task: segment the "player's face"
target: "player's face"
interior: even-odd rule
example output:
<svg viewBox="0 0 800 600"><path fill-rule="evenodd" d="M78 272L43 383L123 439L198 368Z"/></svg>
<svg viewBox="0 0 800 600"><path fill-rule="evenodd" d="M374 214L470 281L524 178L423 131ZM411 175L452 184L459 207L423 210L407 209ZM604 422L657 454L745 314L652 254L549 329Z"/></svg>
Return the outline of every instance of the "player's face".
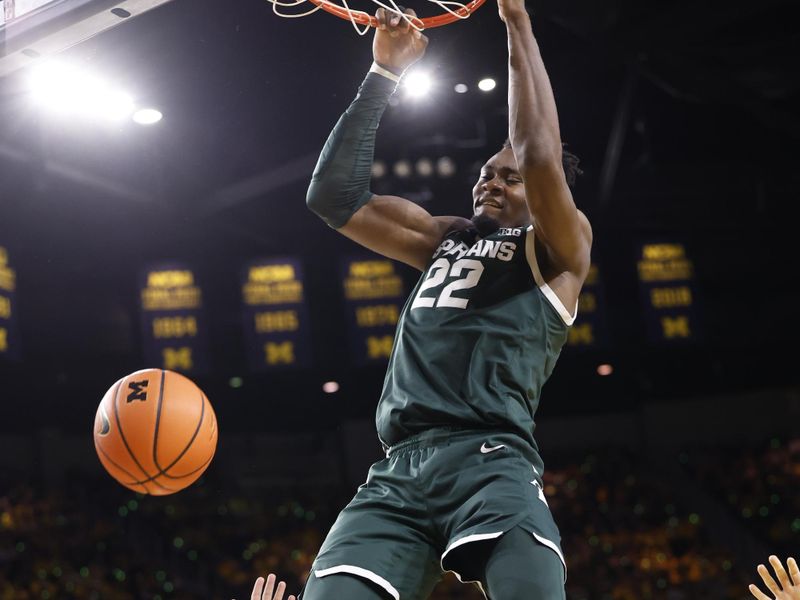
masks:
<svg viewBox="0 0 800 600"><path fill-rule="evenodd" d="M475 216L484 216L494 219L502 227L517 227L529 224L531 219L525 196L524 184L511 148L502 150L488 160L483 167L478 181L473 190L473 208Z"/></svg>

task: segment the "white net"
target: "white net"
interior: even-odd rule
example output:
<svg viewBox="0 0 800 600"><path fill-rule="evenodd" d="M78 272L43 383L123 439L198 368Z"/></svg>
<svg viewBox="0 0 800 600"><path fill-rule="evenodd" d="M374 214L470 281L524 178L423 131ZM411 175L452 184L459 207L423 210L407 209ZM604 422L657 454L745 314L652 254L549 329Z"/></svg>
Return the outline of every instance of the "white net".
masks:
<svg viewBox="0 0 800 600"><path fill-rule="evenodd" d="M280 17L289 18L305 17L314 13L321 9L334 8L330 12L349 20L358 34L363 36L369 32L370 28L369 22L371 15L364 11L351 8L347 0L341 0L341 4L328 0L278 0L266 0L272 4L273 12ZM439 7L446 13L452 14L453 20L469 18L472 10L468 4L464 4L455 0L425 0ZM409 23L411 27L420 32L425 29L424 24L420 19L415 19L404 13L402 8L393 0L371 0L375 5L396 14ZM300 6L308 3L313 4L312 8L303 12L293 12Z"/></svg>

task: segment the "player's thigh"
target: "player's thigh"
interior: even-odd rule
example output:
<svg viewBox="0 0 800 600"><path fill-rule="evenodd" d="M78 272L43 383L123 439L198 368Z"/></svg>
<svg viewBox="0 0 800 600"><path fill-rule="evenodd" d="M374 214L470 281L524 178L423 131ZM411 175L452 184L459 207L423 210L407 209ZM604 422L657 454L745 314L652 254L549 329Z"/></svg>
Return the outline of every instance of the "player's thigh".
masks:
<svg viewBox="0 0 800 600"><path fill-rule="evenodd" d="M347 574L338 574L317 578L312 572L309 577L304 590L300 596L300 600L331 600L338 599L361 600L389 600L393 597L378 585L359 577Z"/></svg>
<svg viewBox="0 0 800 600"><path fill-rule="evenodd" d="M490 549L485 558L481 580L489 600L562 600L566 598L565 592L564 567L558 555L551 549L538 542L531 533L520 527L515 527L503 535Z"/></svg>
<svg viewBox="0 0 800 600"><path fill-rule="evenodd" d="M441 546L433 541L429 515L424 500L413 483L413 475L407 465L395 460L376 463L371 469L367 484L361 486L353 499L342 511L326 537L312 567L312 585L334 576L349 575L378 586L391 597L412 600L425 597L441 575L439 560Z"/></svg>

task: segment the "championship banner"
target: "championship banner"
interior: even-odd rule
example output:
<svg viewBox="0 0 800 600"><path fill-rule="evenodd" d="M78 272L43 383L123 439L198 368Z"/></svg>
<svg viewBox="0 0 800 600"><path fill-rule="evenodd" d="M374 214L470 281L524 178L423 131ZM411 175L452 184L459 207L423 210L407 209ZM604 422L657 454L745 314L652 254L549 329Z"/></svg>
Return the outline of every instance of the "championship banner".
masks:
<svg viewBox="0 0 800 600"><path fill-rule="evenodd" d="M256 260L249 263L242 273L243 323L249 364L252 371L261 371L292 367L306 368L312 366L309 313L306 303L302 264L299 259L291 257Z"/></svg>
<svg viewBox="0 0 800 600"><path fill-rule="evenodd" d="M694 270L692 262L687 255L685 247L682 243L655 242L642 244L638 250L637 265L641 299L644 308L648 337L651 342L662 343L690 342L699 336L699 327L696 308L697 296L694 285Z"/></svg>
<svg viewBox="0 0 800 600"><path fill-rule="evenodd" d="M592 264L579 296L577 317L569 332L567 347L577 349L588 349L605 347L609 344L606 316L605 298L603 285L598 266Z"/></svg>
<svg viewBox="0 0 800 600"><path fill-rule="evenodd" d="M391 353L396 326L405 300L404 285L393 261L381 258L363 258L351 257L341 262L341 273L352 360L356 365L362 365L386 363Z"/></svg>
<svg viewBox="0 0 800 600"><path fill-rule="evenodd" d="M143 272L140 282L140 295L143 339L146 361L151 366L191 374L199 374L208 370L209 364L208 341L202 306L202 293L196 282L195 276L191 269L180 263L169 263L151 267Z"/></svg>
<svg viewBox="0 0 800 600"><path fill-rule="evenodd" d="M8 252L4 247L0 247L0 357L8 359L15 360L19 358L19 346L16 331L16 305L15 301L16 275L14 269L10 266Z"/></svg>

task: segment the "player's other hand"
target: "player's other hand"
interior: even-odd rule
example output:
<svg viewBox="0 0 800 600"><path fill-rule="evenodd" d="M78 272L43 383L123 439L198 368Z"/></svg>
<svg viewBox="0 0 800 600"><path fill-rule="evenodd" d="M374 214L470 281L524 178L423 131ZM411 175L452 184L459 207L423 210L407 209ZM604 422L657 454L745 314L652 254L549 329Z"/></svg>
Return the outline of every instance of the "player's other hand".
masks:
<svg viewBox="0 0 800 600"><path fill-rule="evenodd" d="M262 577L258 577L255 582L253 589L251 593L250 600L283 600L286 586L285 582L281 581L275 587L276 577L274 574L269 574L266 580ZM289 595L286 600L296 600L295 595Z"/></svg>
<svg viewBox="0 0 800 600"><path fill-rule="evenodd" d="M796 561L794 558L789 558L787 564L789 572L786 571L780 559L773 555L769 557L769 561L773 568L778 579L778 583L774 580L766 566L762 564L758 566L757 570L765 585L775 597L772 598L763 593L756 585L750 584L749 590L757 600L800 600L800 570Z"/></svg>
<svg viewBox="0 0 800 600"><path fill-rule="evenodd" d="M429 40L426 36L412 27L410 21L397 14L380 7L375 15L378 22L373 43L373 56L376 63L398 75L402 74L407 68L423 57ZM416 19L416 14L413 9L405 9L404 13L411 19Z"/></svg>
<svg viewBox="0 0 800 600"><path fill-rule="evenodd" d="M506 23L508 19L520 16L527 16L524 0L497 0L500 19Z"/></svg>

